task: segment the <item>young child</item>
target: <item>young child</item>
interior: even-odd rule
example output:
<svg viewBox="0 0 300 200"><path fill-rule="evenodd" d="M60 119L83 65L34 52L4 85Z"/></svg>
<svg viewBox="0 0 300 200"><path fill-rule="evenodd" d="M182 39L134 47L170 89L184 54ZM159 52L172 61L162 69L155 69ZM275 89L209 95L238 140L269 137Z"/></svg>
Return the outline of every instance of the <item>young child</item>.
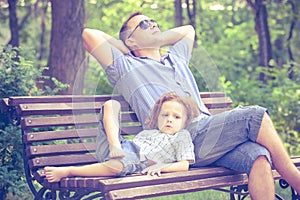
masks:
<svg viewBox="0 0 300 200"><path fill-rule="evenodd" d="M149 118L146 123L150 130L144 130L137 134L133 140L126 140L121 138L119 134L119 123L116 119L120 111L120 103L114 100L110 100L103 105L103 124L106 134L102 139L102 143L97 145L103 146L105 140L106 144L105 152L97 151L96 152L99 163L81 166L55 167L45 167L44 170L48 182L58 182L61 178L75 176L123 176L134 173L140 173L160 176L161 172L169 172L184 171L188 170L190 164L194 164L194 147L189 132L183 128L194 118L198 116L199 112L198 107L196 102L189 98L184 98L180 97L174 93L167 93L157 101L152 110Z"/></svg>

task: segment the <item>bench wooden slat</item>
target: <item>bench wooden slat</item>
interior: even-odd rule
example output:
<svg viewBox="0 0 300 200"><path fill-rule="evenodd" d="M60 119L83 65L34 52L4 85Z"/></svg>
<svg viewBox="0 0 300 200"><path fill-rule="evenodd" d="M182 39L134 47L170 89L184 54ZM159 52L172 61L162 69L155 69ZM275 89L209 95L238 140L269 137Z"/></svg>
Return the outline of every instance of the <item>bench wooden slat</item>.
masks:
<svg viewBox="0 0 300 200"><path fill-rule="evenodd" d="M21 123L22 129L33 128L49 127L60 126L71 126L78 125L76 126L83 125L95 125L99 122L99 117L97 115L93 115L79 116L72 115L68 116L49 117L31 118L22 119Z"/></svg>
<svg viewBox="0 0 300 200"><path fill-rule="evenodd" d="M117 95L111 94L113 95L64 95L44 96L26 96L14 97L10 97L8 101L10 106L18 106L19 104L23 104L30 103L28 104L35 103L62 103L83 102L104 102L110 99L115 99L120 101L124 101L124 99L122 96L115 94Z"/></svg>
<svg viewBox="0 0 300 200"><path fill-rule="evenodd" d="M18 108L18 113L23 116L30 115L41 115L62 114L67 114L88 113L98 113L100 109L103 104L102 102L89 102L85 103L58 103L52 104L48 103L38 104L21 104Z"/></svg>
<svg viewBox="0 0 300 200"><path fill-rule="evenodd" d="M179 181L175 180L162 184L146 185L142 185L135 187L129 187L122 189L111 190L106 194L106 198L111 199L138 199L159 196L176 194L180 194L190 192L194 192L209 189L216 189L228 186L237 185L243 185L248 183L248 178L246 174L238 173L234 174L219 176L213 174L209 177L205 178L205 177L197 179L190 180L184 181ZM277 171L273 170L273 176L276 181L281 177ZM98 182L105 182L105 180L101 180ZM297 168L300 170L300 167Z"/></svg>
<svg viewBox="0 0 300 200"><path fill-rule="evenodd" d="M97 125L99 122L99 115L97 114L93 114L91 115L69 115L45 117L44 116L36 117L31 117L23 118L21 122L21 125L23 129L32 128L44 127L59 126L66 126L93 125ZM138 122L137 116L135 114L131 113L124 113L121 118L121 122L123 123Z"/></svg>
<svg viewBox="0 0 300 200"><path fill-rule="evenodd" d="M223 92L201 92L200 95L201 98L205 98L220 97L224 97L227 95Z"/></svg>
<svg viewBox="0 0 300 200"><path fill-rule="evenodd" d="M29 165L32 170L47 166L61 166L80 165L89 164L97 162L95 155L96 154L77 154L75 155L64 155L52 156L36 158L30 159L28 162Z"/></svg>
<svg viewBox="0 0 300 200"><path fill-rule="evenodd" d="M67 155L69 154L86 153L95 152L96 148L96 143L94 142L86 142L84 143L62 144L47 145L39 146L31 146L27 148L27 151L28 157L35 157L44 156L59 155L63 154Z"/></svg>
<svg viewBox="0 0 300 200"><path fill-rule="evenodd" d="M247 183L247 175L237 174L239 175L234 175L217 177L207 178L198 180L179 182L172 182L165 184L152 185L140 187L131 188L114 190L109 192L106 196L106 198L113 199L136 199L153 197L166 195L179 194L198 191L206 189L211 189L220 187L224 187L230 185L241 185Z"/></svg>
<svg viewBox="0 0 300 200"><path fill-rule="evenodd" d="M44 96L23 96L9 97L8 100L8 104L11 106L18 106L19 104L32 103L55 103L59 102L61 103L82 102L96 102L101 101L103 102L110 99L115 99L120 101L124 101L123 97L117 94L113 94L109 95L64 95ZM202 98L215 97L222 97L226 96L224 92L201 92L200 95Z"/></svg>
<svg viewBox="0 0 300 200"><path fill-rule="evenodd" d="M84 113L99 113L100 109L103 104L103 102L91 102L89 103L67 103L45 104L21 104L17 107L17 111L20 115L24 116L37 115L54 115L52 114L68 115L72 114L76 115ZM229 106L233 103L231 101L223 99L224 98L220 99L208 98L210 99L205 99L203 100L206 105L208 109L220 108L224 108ZM127 105L123 103L122 108L123 111L128 111L130 110L129 105Z"/></svg>
<svg viewBox="0 0 300 200"><path fill-rule="evenodd" d="M51 131L37 132L33 132L25 133L23 137L23 141L26 145L28 143L39 142L44 142L54 140L76 139L83 138L81 139L88 138L94 138L96 137L98 132L98 128L89 128L85 129L79 129L61 130Z"/></svg>
<svg viewBox="0 0 300 200"><path fill-rule="evenodd" d="M19 115L23 116L38 115L51 115L56 114L63 115L74 114L74 115L86 113L99 113L100 109L104 103L104 102L100 101L102 102L82 102L80 103L76 102L66 103L62 102L52 103L31 103L21 104L17 107L17 111ZM130 111L130 107L128 103L123 101L121 101L122 111Z"/></svg>
<svg viewBox="0 0 300 200"><path fill-rule="evenodd" d="M77 139L94 138L97 136L98 132L98 128L87 128L85 129L78 129L60 130L54 131L34 132L28 132L24 134L23 139L24 144L28 144L36 142L45 142L55 140ZM128 126L130 127L121 127L121 134L123 135L127 135L136 134L141 131L142 131L142 127L140 126L132 126L134 127Z"/></svg>
<svg viewBox="0 0 300 200"><path fill-rule="evenodd" d="M213 108L222 108L230 106L232 103L231 99L228 97L223 97L219 98L204 98L202 99L208 109Z"/></svg>
<svg viewBox="0 0 300 200"><path fill-rule="evenodd" d="M162 184L175 181L178 182L189 180L194 180L200 177L202 178L206 178L214 176L220 176L225 175L234 174L234 172L230 170L220 167L212 167L210 168L204 168L192 169L188 172L182 172L178 174L176 173L165 173L160 177L135 174L131 175L121 178L105 177L107 178L99 177L92 177L92 180L97 181L97 183L92 184L101 189L101 191L108 191L112 189L116 189L133 187L137 187L141 186L150 185ZM71 187L75 181L81 181L76 184L83 184L79 187L86 187L85 182L91 177L71 177L69 178L63 178L60 183L62 187ZM113 179L117 179L113 182L117 183L119 181L123 183L119 184L114 186L116 187L111 187L107 190L109 188L102 185L112 180ZM134 179L126 184L127 181L123 179ZM135 182L135 183L139 182L139 184L130 185ZM43 173L39 175L44 176ZM195 179L192 177L195 176Z"/></svg>
<svg viewBox="0 0 300 200"><path fill-rule="evenodd" d="M106 192L112 190L126 188L130 185L130 187L137 187L146 185L150 185L163 184L171 182L180 182L199 179L206 178L214 176L221 176L235 174L237 173L233 171L222 167L203 167L201 168L192 168L188 171L179 172L171 173L163 173L160 177L154 176L141 175L137 176L131 176L124 178L111 178L104 180L99 181L102 191Z"/></svg>
<svg viewBox="0 0 300 200"><path fill-rule="evenodd" d="M231 108L212 108L214 109L209 109L210 114L214 115L217 114L227 111L231 110Z"/></svg>

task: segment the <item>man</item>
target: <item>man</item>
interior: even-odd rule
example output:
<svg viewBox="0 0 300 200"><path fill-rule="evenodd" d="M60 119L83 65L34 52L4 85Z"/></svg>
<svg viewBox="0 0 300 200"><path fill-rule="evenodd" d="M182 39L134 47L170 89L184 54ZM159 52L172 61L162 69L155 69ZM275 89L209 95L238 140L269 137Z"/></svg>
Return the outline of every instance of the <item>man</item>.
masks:
<svg viewBox="0 0 300 200"><path fill-rule="evenodd" d="M271 169L272 164L299 194L300 190L300 173L290 159L264 107L256 106L237 108L232 111L217 115L211 116L200 98L197 85L188 67L189 60L193 47L195 32L191 25L174 28L161 33L157 23L141 13L134 13L123 25L120 32L120 41L101 31L85 28L82 34L87 51L93 55L104 68L111 84L120 92L133 108L142 124L149 115L150 110L156 100L165 93L173 91L182 96L191 96L197 101L201 113L197 120L189 124L188 128L190 132L195 146L196 166L213 165L222 166L247 173L249 177L249 190L252 199L274 199L275 189ZM173 46L168 54L161 56L160 48L169 45Z"/></svg>

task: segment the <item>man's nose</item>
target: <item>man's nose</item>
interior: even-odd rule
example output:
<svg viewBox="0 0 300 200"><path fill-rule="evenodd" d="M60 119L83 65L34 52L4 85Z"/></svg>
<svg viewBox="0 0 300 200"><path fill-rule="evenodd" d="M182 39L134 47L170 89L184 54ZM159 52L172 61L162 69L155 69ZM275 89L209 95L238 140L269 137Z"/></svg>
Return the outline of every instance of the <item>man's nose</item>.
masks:
<svg viewBox="0 0 300 200"><path fill-rule="evenodd" d="M157 23L155 22L150 22L150 26L151 28L158 27Z"/></svg>

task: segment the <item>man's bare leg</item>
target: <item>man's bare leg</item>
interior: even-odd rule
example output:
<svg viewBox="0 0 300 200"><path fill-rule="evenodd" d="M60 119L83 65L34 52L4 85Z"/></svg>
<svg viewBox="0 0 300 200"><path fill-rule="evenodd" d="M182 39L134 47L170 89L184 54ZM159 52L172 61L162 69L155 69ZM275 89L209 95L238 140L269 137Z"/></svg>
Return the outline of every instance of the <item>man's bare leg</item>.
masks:
<svg viewBox="0 0 300 200"><path fill-rule="evenodd" d="M269 151L271 155L272 161L274 166L284 179L296 190L299 195L300 192L300 171L296 168L294 164L290 158L285 148L281 139L277 133L271 120L268 114L265 114L262 122L256 142L266 147Z"/></svg>
<svg viewBox="0 0 300 200"><path fill-rule="evenodd" d="M119 102L114 100L110 100L104 103L104 112L103 119L104 129L105 129L109 145L110 152L109 156L111 157L109 158L115 158L124 157L125 155L122 149L119 139L119 132L120 128L119 123L119 117L121 106Z"/></svg>
<svg viewBox="0 0 300 200"><path fill-rule="evenodd" d="M101 163L96 163L88 165L78 166L57 167L46 167L44 168L44 172L49 183L50 182L57 182L61 180L62 178L76 176L90 176L88 177L95 176L114 176L118 174L122 171L123 167L123 165L120 161L116 160L109 160L109 161Z"/></svg>
<svg viewBox="0 0 300 200"><path fill-rule="evenodd" d="M275 187L270 164L268 160L265 156L259 156L255 161L251 169L249 177L248 187L250 195L253 200L259 199L268 200L274 200L275 196Z"/></svg>

